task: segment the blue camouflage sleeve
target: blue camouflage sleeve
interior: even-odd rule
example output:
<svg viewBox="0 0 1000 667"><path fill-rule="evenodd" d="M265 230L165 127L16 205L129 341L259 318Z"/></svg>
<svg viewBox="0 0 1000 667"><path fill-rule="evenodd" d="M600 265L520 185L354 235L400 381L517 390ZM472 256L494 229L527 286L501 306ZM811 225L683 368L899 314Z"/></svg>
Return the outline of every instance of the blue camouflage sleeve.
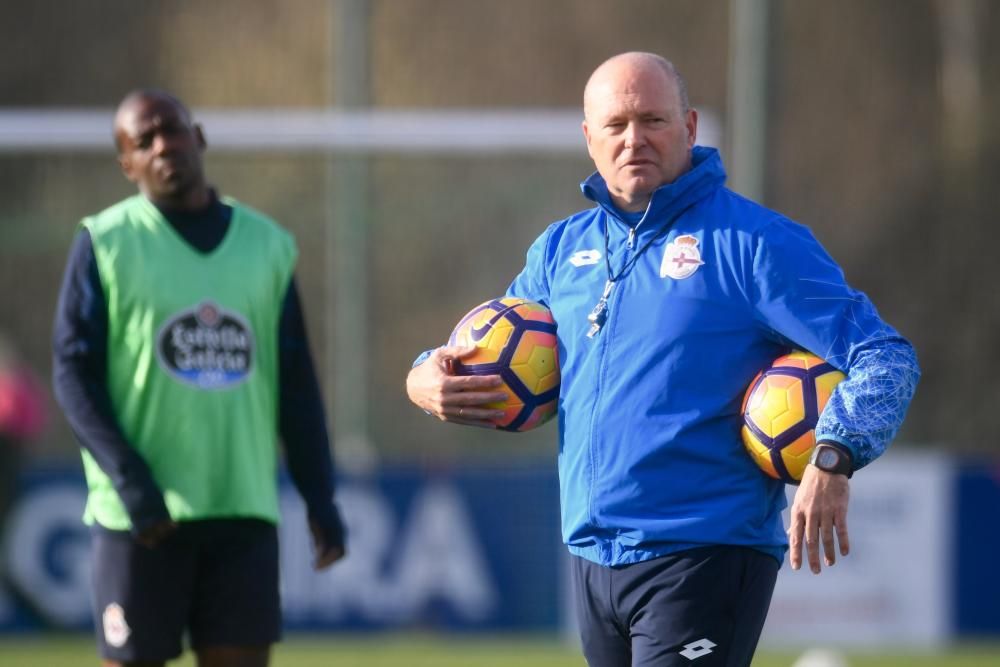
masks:
<svg viewBox="0 0 1000 667"><path fill-rule="evenodd" d="M881 317L868 297L847 284L842 271L807 228L780 217L758 232L754 248L754 308L759 324L771 334L818 355L846 374L847 378L837 386L820 417L815 431L817 440L836 441L852 452L855 469L863 467L883 453L900 428L920 376L920 371L913 346Z"/></svg>

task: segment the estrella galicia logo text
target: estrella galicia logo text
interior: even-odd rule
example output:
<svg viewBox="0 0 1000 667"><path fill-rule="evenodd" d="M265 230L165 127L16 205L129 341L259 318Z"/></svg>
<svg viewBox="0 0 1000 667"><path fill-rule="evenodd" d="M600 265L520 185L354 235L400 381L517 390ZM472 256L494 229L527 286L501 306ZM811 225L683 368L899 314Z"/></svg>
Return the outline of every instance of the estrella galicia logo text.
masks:
<svg viewBox="0 0 1000 667"><path fill-rule="evenodd" d="M240 314L222 309L212 302L206 300L194 308L177 313L162 326L157 337L157 356L162 368L175 379L202 389L221 389L238 385L247 379L252 368L254 345L252 332L248 322Z"/></svg>

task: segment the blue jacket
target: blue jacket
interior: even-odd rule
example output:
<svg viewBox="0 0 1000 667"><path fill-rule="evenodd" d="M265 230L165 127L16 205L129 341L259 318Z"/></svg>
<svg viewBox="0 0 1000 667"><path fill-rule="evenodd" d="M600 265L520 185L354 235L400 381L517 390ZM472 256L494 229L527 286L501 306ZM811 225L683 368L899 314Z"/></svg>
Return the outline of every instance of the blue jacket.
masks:
<svg viewBox="0 0 1000 667"><path fill-rule="evenodd" d="M785 502L784 484L763 474L742 447L740 407L747 386L758 371L792 347L811 350L848 375L834 392L817 425L817 438L838 441L852 452L856 469L878 457L898 430L920 373L912 346L880 318L867 296L849 287L840 268L806 228L725 188L725 173L717 150L695 147L692 170L654 192L646 213L632 217L615 209L602 178L595 174L582 184L584 194L598 205L549 226L528 251L526 265L507 292L549 305L557 322L562 383L559 404L559 462L563 538L572 553L603 565L629 564L703 544L749 545L782 560L787 543L780 516ZM598 335L588 338L589 316L608 281L607 254L615 275L629 264L610 292L606 321Z"/></svg>

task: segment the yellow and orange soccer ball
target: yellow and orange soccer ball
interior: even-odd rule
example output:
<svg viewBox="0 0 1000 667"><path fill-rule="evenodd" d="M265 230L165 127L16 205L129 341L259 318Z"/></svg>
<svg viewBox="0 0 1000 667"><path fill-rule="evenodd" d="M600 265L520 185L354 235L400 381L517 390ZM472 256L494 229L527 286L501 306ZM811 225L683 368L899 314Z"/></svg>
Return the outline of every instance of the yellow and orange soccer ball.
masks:
<svg viewBox="0 0 1000 667"><path fill-rule="evenodd" d="M526 431L540 425L556 414L560 383L556 325L548 308L541 304L518 298L504 297L487 301L475 307L460 320L451 334L448 344L479 348L476 352L454 364L454 373L461 375L501 375L504 383L501 388L507 395L507 401L489 406L504 410L504 415L494 422L499 429L510 431Z"/></svg>
<svg viewBox="0 0 1000 667"><path fill-rule="evenodd" d="M742 407L742 440L748 452L760 468L771 477L796 485L801 479L815 444L814 430L819 417L835 387L845 376L830 364L817 356L807 352L796 351L777 359L753 379L745 395Z"/></svg>

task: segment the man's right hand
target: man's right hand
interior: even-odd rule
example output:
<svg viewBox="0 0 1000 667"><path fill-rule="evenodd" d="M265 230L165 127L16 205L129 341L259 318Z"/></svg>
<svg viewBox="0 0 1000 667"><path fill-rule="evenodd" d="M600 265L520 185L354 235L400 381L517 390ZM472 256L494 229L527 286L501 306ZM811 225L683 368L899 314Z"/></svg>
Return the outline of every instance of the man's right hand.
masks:
<svg viewBox="0 0 1000 667"><path fill-rule="evenodd" d="M135 535L136 541L148 548L154 548L159 545L177 529L177 523L169 519L158 520L142 527Z"/></svg>
<svg viewBox="0 0 1000 667"><path fill-rule="evenodd" d="M406 383L407 393L411 401L428 413L444 421L487 428L496 428L492 421L503 416L505 411L487 405L491 403L500 403L507 400L507 394L498 388L504 383L499 375L477 376L460 376L452 373L452 366L455 361L472 355L478 349L474 347L442 347L433 351L427 359L409 372Z"/></svg>

